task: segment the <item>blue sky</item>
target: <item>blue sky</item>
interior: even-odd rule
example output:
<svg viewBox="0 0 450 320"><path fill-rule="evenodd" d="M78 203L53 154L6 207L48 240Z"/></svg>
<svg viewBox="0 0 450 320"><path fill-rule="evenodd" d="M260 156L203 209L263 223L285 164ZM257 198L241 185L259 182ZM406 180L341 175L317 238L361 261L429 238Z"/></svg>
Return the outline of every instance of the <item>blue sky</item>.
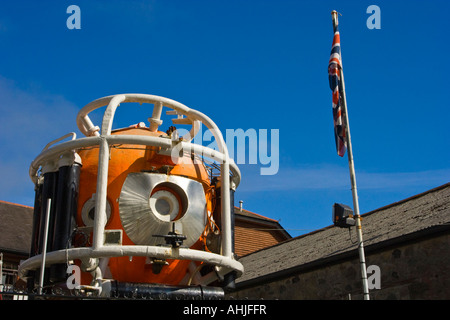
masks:
<svg viewBox="0 0 450 320"><path fill-rule="evenodd" d="M28 174L29 165L48 142L72 131L79 133L74 120L78 110L91 101L107 95L131 92L153 94L171 98L208 115L222 129L279 129L279 173L271 176L260 176L261 163L241 165L242 182L236 193L236 201L243 200L246 209L278 220L294 236L331 225L331 205L336 202L352 205L347 159L336 156L327 68L333 36L331 10L339 11L343 63L361 214L449 182L450 178L449 99L447 60L450 51L447 30L450 1L274 1L202 1L56 1L1 1L0 6L0 173L0 200L33 206L34 189ZM117 128L147 120L152 110L134 106L118 115ZM73 3L81 8L81 30L68 30L66 8ZM381 29L368 30L366 8L373 3L381 8Z"/></svg>

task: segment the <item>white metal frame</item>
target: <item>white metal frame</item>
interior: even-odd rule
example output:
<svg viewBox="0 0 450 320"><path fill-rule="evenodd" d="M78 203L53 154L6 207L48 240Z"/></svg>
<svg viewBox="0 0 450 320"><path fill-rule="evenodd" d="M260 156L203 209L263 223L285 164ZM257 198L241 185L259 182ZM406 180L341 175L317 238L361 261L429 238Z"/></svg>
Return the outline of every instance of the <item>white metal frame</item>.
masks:
<svg viewBox="0 0 450 320"><path fill-rule="evenodd" d="M207 116L176 101L159 96L142 94L121 94L100 98L88 104L79 111L77 118L77 124L80 130L87 137L78 139L73 133L72 140L53 145L71 134L66 135L48 144L32 163L29 172L31 178L34 183L39 182L38 170L57 162L63 154L74 152L78 149L93 146L99 146L99 152L95 215L92 247L71 248L46 253L45 260L41 254L34 256L22 262L19 268L19 276L24 277L28 271L39 268L44 260L46 265L58 263L64 263L69 260L80 259L84 262L97 258L104 258L124 256L143 256L164 259L183 259L206 262L215 265L217 273L222 276L232 271L236 272L237 277L241 276L244 270L242 264L234 259L234 254L232 250L232 237L230 209L230 188L235 189L240 183L240 172L233 160L229 158L227 147L222 134L214 122ZM128 245L104 245L104 235L106 218L107 188L108 169L110 152L110 146L116 144L130 144L161 147L161 149L170 152L175 146L221 163L221 197L222 208L221 223L222 241L221 254L213 253L181 247L177 248L158 246ZM152 116L150 120L150 131L157 131L158 127L162 122L160 119L163 106L173 109L179 118L172 120L176 123L192 124L191 135L192 139L198 130L198 122L204 124L212 133L216 140L219 151L204 146L182 141L177 141L163 137L123 135L111 135L112 125L115 112L120 103L133 102L154 104ZM103 118L101 129L93 124L88 115L91 111L107 105Z"/></svg>

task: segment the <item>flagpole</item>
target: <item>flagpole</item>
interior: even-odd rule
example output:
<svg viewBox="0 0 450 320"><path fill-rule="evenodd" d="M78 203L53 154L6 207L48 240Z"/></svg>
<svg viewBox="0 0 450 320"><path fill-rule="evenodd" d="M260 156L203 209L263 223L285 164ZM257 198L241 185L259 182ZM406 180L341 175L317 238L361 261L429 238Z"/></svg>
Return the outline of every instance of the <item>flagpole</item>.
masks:
<svg viewBox="0 0 450 320"><path fill-rule="evenodd" d="M364 300L370 300L368 285L367 274L363 241L361 222L357 190L356 179L352 149L350 130L347 108L344 77L342 62L342 54L340 63L341 67L339 68L340 76L342 103L342 108L344 117L346 134L348 161L349 167L354 210L358 243L358 249L360 261L361 277L363 286ZM333 27L334 31L338 25L337 11L333 10L332 13Z"/></svg>

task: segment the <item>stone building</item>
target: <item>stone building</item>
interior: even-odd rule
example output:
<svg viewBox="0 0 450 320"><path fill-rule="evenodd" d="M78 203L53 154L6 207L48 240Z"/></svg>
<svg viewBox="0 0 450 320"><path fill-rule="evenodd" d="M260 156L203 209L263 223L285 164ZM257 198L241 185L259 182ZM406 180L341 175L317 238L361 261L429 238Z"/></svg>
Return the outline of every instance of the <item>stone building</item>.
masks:
<svg viewBox="0 0 450 320"><path fill-rule="evenodd" d="M374 266L374 273L368 273L369 278L370 296L371 300L400 299L450 299L450 183L412 197L364 214L362 222L363 237L367 267ZM362 285L355 228L348 229L330 226L243 256L240 260L245 269L244 275L236 281L236 291L229 294L228 299L316 299L320 300L333 299L362 299Z"/></svg>

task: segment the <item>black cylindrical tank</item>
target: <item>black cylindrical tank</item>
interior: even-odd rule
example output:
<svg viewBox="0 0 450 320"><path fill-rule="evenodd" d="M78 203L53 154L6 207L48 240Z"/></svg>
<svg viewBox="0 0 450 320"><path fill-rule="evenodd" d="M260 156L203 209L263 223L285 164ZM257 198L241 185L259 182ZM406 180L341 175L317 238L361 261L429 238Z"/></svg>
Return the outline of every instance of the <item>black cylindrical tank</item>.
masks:
<svg viewBox="0 0 450 320"><path fill-rule="evenodd" d="M49 249L53 251L64 249L68 247L72 232L75 225L75 219L77 211L77 207L79 187L80 165L76 164L69 166L60 166L58 173L58 181L55 206L56 210L52 235L52 238L49 237L50 244ZM66 264L56 264L51 266L50 279L51 282L58 282L66 279Z"/></svg>
<svg viewBox="0 0 450 320"><path fill-rule="evenodd" d="M39 226L36 230L36 238L35 255L40 254L43 252L47 210L47 200L51 198L49 221L48 235L48 239L51 239L53 236L54 216L55 218L56 206L54 205L56 198L57 187L58 179L58 171L51 171L43 174L43 180L40 204L39 222ZM49 274L49 268L46 268L44 275L44 284L48 284ZM50 243L51 242L47 241L47 252L50 251ZM36 275L40 273L37 269ZM35 276L35 281L37 280Z"/></svg>
<svg viewBox="0 0 450 320"><path fill-rule="evenodd" d="M39 237L40 221L41 217L42 203L42 198L43 184L41 183L37 183L35 187L35 195L33 215L32 236L32 241L30 251L30 257L35 256L37 253L38 255Z"/></svg>
<svg viewBox="0 0 450 320"><path fill-rule="evenodd" d="M114 281L111 284L111 291L110 293L111 297L122 298L136 298L141 299L143 298L151 300L224 300L224 293L223 289L218 287L196 286L173 286L158 284L125 283Z"/></svg>

